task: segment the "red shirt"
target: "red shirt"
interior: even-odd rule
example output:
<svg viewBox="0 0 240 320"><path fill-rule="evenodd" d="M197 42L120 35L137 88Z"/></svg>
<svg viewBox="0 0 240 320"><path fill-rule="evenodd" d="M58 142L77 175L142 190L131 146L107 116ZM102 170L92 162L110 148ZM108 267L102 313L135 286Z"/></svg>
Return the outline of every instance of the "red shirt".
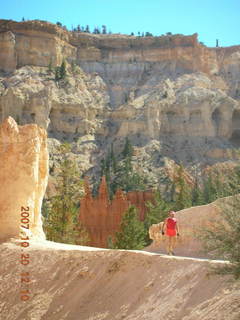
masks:
<svg viewBox="0 0 240 320"><path fill-rule="evenodd" d="M166 225L167 229L175 230L176 229L176 225L177 221L176 218L167 218L167 224Z"/></svg>

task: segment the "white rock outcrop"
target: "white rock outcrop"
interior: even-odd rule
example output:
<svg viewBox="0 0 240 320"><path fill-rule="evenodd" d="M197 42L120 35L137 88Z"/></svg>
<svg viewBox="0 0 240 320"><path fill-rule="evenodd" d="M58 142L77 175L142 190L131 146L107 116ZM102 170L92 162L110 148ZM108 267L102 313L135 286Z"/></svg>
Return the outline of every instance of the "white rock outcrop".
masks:
<svg viewBox="0 0 240 320"><path fill-rule="evenodd" d="M8 117L0 127L0 220L0 240L1 242L11 238L18 238L21 232L27 235L31 238L40 238L44 240L45 236L42 228L41 211L42 200L46 189L48 177L48 161L47 138L46 131L35 124L31 124L23 126L18 126L13 118ZM29 216L21 223L21 211L29 212Z"/></svg>

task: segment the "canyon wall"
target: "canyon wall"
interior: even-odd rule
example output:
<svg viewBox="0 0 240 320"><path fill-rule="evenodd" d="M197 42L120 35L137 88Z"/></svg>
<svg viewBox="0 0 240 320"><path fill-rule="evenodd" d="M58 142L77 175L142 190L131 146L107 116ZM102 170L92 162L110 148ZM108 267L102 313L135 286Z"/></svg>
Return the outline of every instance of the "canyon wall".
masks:
<svg viewBox="0 0 240 320"><path fill-rule="evenodd" d="M0 72L0 116L2 120L11 115L19 124L35 123L48 130L49 146L51 153L50 169L54 172L54 164L59 158L54 147L64 140L72 143L72 155L77 162L82 172L86 173L94 180L99 177L99 166L113 142L116 155L120 152L127 136L135 147L134 168L151 179L147 187L157 186L162 178L162 168L173 161L180 162L189 167L211 165L215 163L239 159L238 149L240 145L240 80L240 46L225 48L209 48L198 42L197 35L168 35L157 37L141 37L122 35L98 35L76 32L69 32L53 24L42 21L17 22L0 19L0 69L4 72ZM47 70L51 60L53 67L60 64L65 57L67 64L67 80L55 82L54 72Z"/></svg>
<svg viewBox="0 0 240 320"><path fill-rule="evenodd" d="M48 161L47 138L46 131L34 124L22 126L18 126L13 118L9 117L3 123L0 128L0 223L0 241L4 241L14 237L18 238L21 233L33 238L44 239L45 237L42 229L41 208L43 197L46 189L48 176ZM21 211L26 211L25 217L28 213L29 224L21 223Z"/></svg>
<svg viewBox="0 0 240 320"><path fill-rule="evenodd" d="M223 76L227 82L231 84L230 91L232 95L240 94L238 77L239 73L239 45L228 48L209 48L199 43L196 34L190 36L178 35L166 35L155 37L142 37L122 35L99 35L76 32L69 32L53 24L39 20L20 22L5 20L0 20L0 49L1 54L0 69L7 71L12 71L24 65L42 66L47 67L51 61L53 66L60 64L63 58L78 64L88 73L98 73L107 84L111 101L111 105L115 107L124 103L132 96L138 97L158 86L159 81L169 78L175 78L186 73L203 72L211 76L216 75Z"/></svg>

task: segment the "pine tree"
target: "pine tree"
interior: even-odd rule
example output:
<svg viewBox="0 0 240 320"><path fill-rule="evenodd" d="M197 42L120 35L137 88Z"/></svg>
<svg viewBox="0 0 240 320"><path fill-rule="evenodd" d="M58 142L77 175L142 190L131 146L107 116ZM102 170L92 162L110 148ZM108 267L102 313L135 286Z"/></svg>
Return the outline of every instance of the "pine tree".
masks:
<svg viewBox="0 0 240 320"><path fill-rule="evenodd" d="M62 63L60 67L58 65L55 69L55 81L58 81L66 78L66 63L64 59L63 59Z"/></svg>
<svg viewBox="0 0 240 320"><path fill-rule="evenodd" d="M192 190L192 205L195 206L203 205L204 203L203 193L200 187L198 179L196 177L194 186Z"/></svg>
<svg viewBox="0 0 240 320"><path fill-rule="evenodd" d="M60 79L65 79L66 77L66 63L64 59L63 59L62 63L60 67L59 73L60 75Z"/></svg>
<svg viewBox="0 0 240 320"><path fill-rule="evenodd" d="M82 195L82 189L83 183L80 179L80 174L75 163L67 157L71 147L68 143L60 145L59 150L62 154L63 158L59 169L59 173L57 177L56 192L57 193L50 201L44 222L44 227L46 234L48 240L59 242L77 244L84 244L88 241L88 236L86 231L78 221L79 203L80 196Z"/></svg>
<svg viewBox="0 0 240 320"><path fill-rule="evenodd" d="M58 66L56 67L55 68L55 81L59 81L61 79L60 72L60 67Z"/></svg>
<svg viewBox="0 0 240 320"><path fill-rule="evenodd" d="M132 157L133 153L133 147L129 139L127 138L129 137L126 137L124 147L122 153L123 157Z"/></svg>
<svg viewBox="0 0 240 320"><path fill-rule="evenodd" d="M148 202L146 205L148 209L144 222L147 230L148 230L151 225L154 224L158 223L162 221L167 217L171 207L169 203L163 199L162 195L161 195L160 191L156 191L154 197L154 201L152 202Z"/></svg>
<svg viewBox="0 0 240 320"><path fill-rule="evenodd" d="M102 25L102 34L107 34L107 30L106 25Z"/></svg>
<svg viewBox="0 0 240 320"><path fill-rule="evenodd" d="M121 189L127 192L134 190L145 190L146 188L145 186L147 181L145 177L143 177L133 169L132 162L133 147L132 147L131 143L127 137L122 153L120 155L123 159L118 162L114 152L112 143L110 151L108 151L106 158L101 160L101 164L100 177L105 175L108 188L109 195L111 200L117 189ZM100 182L96 185L94 189L97 190L99 186Z"/></svg>
<svg viewBox="0 0 240 320"><path fill-rule="evenodd" d="M144 220L144 224L146 235L146 240L147 244L148 244L152 243L149 237L149 228L152 224L156 224L166 219L168 215L168 213L171 209L171 204L164 200L159 190L155 192L155 193L153 202L147 202L146 206L147 206L148 209Z"/></svg>
<svg viewBox="0 0 240 320"><path fill-rule="evenodd" d="M217 194L216 185L215 187L213 179L211 175L209 175L204 181L203 186L203 190L204 202L207 203L213 202L213 201L217 199Z"/></svg>
<svg viewBox="0 0 240 320"><path fill-rule="evenodd" d="M177 170L177 177L175 178L176 192L176 196L175 205L174 209L178 211L191 206L192 205L191 198L191 193L190 189L185 180L184 175L184 169L182 165L181 164Z"/></svg>
<svg viewBox="0 0 240 320"><path fill-rule="evenodd" d="M139 221L139 220L137 216L137 210L134 206L130 206L129 208L124 215L122 220L121 227L121 231L116 233L116 240L114 244L114 248L117 249L122 249L139 250L143 248L146 244L145 239L145 231L143 222Z"/></svg>

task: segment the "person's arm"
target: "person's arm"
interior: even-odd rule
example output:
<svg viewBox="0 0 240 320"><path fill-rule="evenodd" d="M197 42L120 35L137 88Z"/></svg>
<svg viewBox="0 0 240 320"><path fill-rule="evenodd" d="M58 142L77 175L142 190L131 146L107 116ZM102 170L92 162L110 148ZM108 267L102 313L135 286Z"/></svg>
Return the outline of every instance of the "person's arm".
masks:
<svg viewBox="0 0 240 320"><path fill-rule="evenodd" d="M165 231L166 221L168 219L165 219L162 227L162 235L166 234L165 233Z"/></svg>
<svg viewBox="0 0 240 320"><path fill-rule="evenodd" d="M179 229L178 222L176 222L176 226L177 236L181 235L180 234Z"/></svg>

